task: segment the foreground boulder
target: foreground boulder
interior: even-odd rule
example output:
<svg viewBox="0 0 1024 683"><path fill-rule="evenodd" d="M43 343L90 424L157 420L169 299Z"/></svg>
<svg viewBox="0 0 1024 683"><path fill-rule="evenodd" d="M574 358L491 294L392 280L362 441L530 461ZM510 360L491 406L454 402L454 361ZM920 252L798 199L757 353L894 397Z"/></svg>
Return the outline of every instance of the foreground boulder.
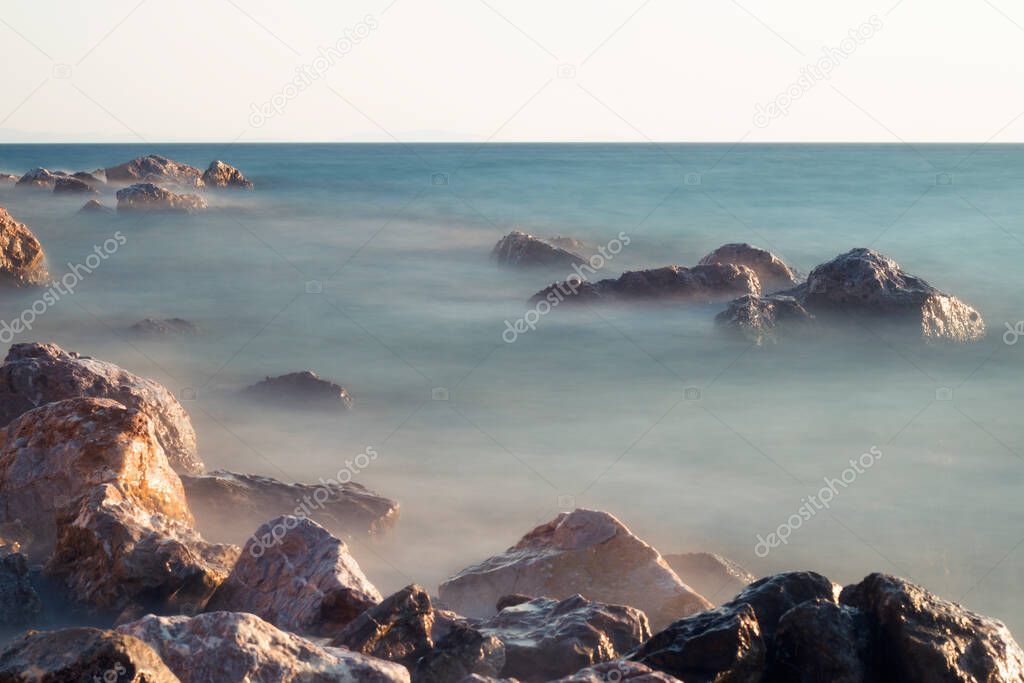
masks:
<svg viewBox="0 0 1024 683"><path fill-rule="evenodd" d="M5 553L0 550L0 632L8 628L28 626L38 619L43 609L38 595L29 580L29 570L26 557L19 553Z"/></svg>
<svg viewBox="0 0 1024 683"><path fill-rule="evenodd" d="M104 681L115 681L119 683L180 683L180 679L168 669L158 654L149 646L137 638L120 633L92 628L69 628L54 631L40 632L31 631L12 642L0 653L0 681L14 683L60 683Z"/></svg>
<svg viewBox="0 0 1024 683"><path fill-rule="evenodd" d="M409 683L409 671L400 665L338 648L323 647L280 629L252 614L229 612L211 612L190 618L185 616L167 617L149 616L118 627L117 631L144 641L157 652L183 683L351 683L357 681L371 683Z"/></svg>
<svg viewBox="0 0 1024 683"><path fill-rule="evenodd" d="M108 182L132 184L137 183L152 183L171 184L191 188L203 188L202 174L199 169L189 165L176 162L160 155L150 154L132 160L123 164L105 169L105 176Z"/></svg>
<svg viewBox="0 0 1024 683"><path fill-rule="evenodd" d="M152 183L138 183L117 191L117 211L149 211L192 212L207 209L208 205L204 198L195 194L181 194L159 187Z"/></svg>
<svg viewBox="0 0 1024 683"><path fill-rule="evenodd" d="M730 302L727 308L716 316L715 321L720 328L733 332L758 345L777 342L781 335L806 332L815 319L794 297L785 295L774 295L765 297L746 295Z"/></svg>
<svg viewBox="0 0 1024 683"><path fill-rule="evenodd" d="M209 609L216 610L250 612L285 630L314 635L332 635L365 611L381 602L381 595L365 576L343 542L309 519L295 516L281 516L262 525L245 546L230 575L210 602Z"/></svg>
<svg viewBox="0 0 1024 683"><path fill-rule="evenodd" d="M66 351L54 344L24 343L12 345L0 370L0 426L6 425L21 414L45 403L83 396L114 399L128 407L144 411L153 421L156 435L173 467L179 471L202 472L203 465L197 454L195 433L188 415L170 392L158 383L132 374L113 364Z"/></svg>
<svg viewBox="0 0 1024 683"><path fill-rule="evenodd" d="M560 246L554 245L523 232L516 230L503 237L492 250L491 258L501 265L518 266L558 266L570 268L574 265L582 265L586 263L582 257Z"/></svg>
<svg viewBox="0 0 1024 683"><path fill-rule="evenodd" d="M495 636L486 634L466 624L458 623L453 625L450 631L436 643L434 648L421 658L412 670L412 679L417 683L458 683L471 676L489 677L498 677L505 664L505 652L503 643Z"/></svg>
<svg viewBox="0 0 1024 683"><path fill-rule="evenodd" d="M682 683L679 679L636 662L621 660L617 660L596 665L579 671L570 676L559 679L551 683L618 683L623 680L632 683Z"/></svg>
<svg viewBox="0 0 1024 683"><path fill-rule="evenodd" d="M635 536L617 519L608 513L579 509L569 513L563 513L550 522L534 529L507 551L461 571L444 582L439 589L440 598L457 613L479 617L491 615L499 598L514 593L563 599L579 593L589 599L611 604L632 606L645 612L654 628L659 628L680 617L710 608L710 603L683 583L654 548Z"/></svg>
<svg viewBox="0 0 1024 683"><path fill-rule="evenodd" d="M838 605L830 601L820 599L798 605L784 614L778 625L772 669L774 679L780 681L828 681L836 683L860 683L864 681L885 680L877 669L868 616L858 610ZM890 677L895 671L889 670Z"/></svg>
<svg viewBox="0 0 1024 683"><path fill-rule="evenodd" d="M205 186L216 188L231 188L249 190L253 189L253 183L249 180L236 168L219 160L214 160L202 175L202 180Z"/></svg>
<svg viewBox="0 0 1024 683"><path fill-rule="evenodd" d="M194 335L198 333L198 327L192 322L179 318L158 319L146 318L128 327L130 333L143 336L159 337L177 335Z"/></svg>
<svg viewBox="0 0 1024 683"><path fill-rule="evenodd" d="M199 530L210 540L242 544L248 538L247 529L255 529L268 518L291 514L301 514L317 522L339 538L347 535L380 534L392 528L399 517L399 502L378 495L362 486L353 482L323 481L319 484L289 484L267 477L218 470L205 475L182 475L181 479Z"/></svg>
<svg viewBox="0 0 1024 683"><path fill-rule="evenodd" d="M318 407L330 410L347 410L352 408L353 400L345 388L330 381L321 379L314 373L308 370L275 377L268 377L244 390L243 394L251 399L293 405L301 408Z"/></svg>
<svg viewBox="0 0 1024 683"><path fill-rule="evenodd" d="M723 264L711 264L687 268L679 266L671 266L650 270L628 272L616 279L605 279L594 283L576 280L553 284L539 292L531 298L531 303L546 299L550 302L553 296L560 301L592 304L609 302L676 301L704 302L725 300L748 294L760 295L761 287L756 274L748 267Z"/></svg>
<svg viewBox="0 0 1024 683"><path fill-rule="evenodd" d="M688 585L713 603L721 603L731 598L757 579L733 561L713 553L698 552L663 556L665 561L676 574Z"/></svg>
<svg viewBox="0 0 1024 683"><path fill-rule="evenodd" d="M4 208L0 207L0 283L16 287L45 285L50 280L45 264L45 255L39 241L26 225L15 220Z"/></svg>
<svg viewBox="0 0 1024 683"><path fill-rule="evenodd" d="M797 277L796 272L775 255L769 251L744 243L730 243L720 247L704 257L699 261L699 265L711 265L717 263L748 267L756 273L762 288L766 292L771 292L792 287L797 284Z"/></svg>
<svg viewBox="0 0 1024 683"><path fill-rule="evenodd" d="M97 192L90 184L83 180L72 176L66 176L64 177L57 177L54 183L54 194L89 194Z"/></svg>

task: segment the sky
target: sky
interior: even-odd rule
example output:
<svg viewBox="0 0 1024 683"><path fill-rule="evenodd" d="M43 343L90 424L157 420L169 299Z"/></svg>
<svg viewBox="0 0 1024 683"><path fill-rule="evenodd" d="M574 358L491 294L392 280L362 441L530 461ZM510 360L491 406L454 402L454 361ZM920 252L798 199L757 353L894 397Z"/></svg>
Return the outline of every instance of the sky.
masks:
<svg viewBox="0 0 1024 683"><path fill-rule="evenodd" d="M816 0L615 0L350 0L346 2L310 0L105 0L101 2L0 0L0 39L5 55L0 67L0 142L336 141L341 142L537 141L894 142L1024 142L1024 5L1007 0L869 0L852 4Z"/></svg>

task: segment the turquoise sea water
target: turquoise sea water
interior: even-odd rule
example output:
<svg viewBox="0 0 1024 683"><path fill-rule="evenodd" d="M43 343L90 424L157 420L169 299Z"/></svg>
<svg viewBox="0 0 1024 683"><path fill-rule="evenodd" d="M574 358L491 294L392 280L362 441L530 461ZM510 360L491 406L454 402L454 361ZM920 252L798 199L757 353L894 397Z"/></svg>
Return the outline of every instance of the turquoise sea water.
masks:
<svg viewBox="0 0 1024 683"><path fill-rule="evenodd" d="M1024 319L1024 146L784 145L0 145L0 170L19 174L32 167L89 171L153 152L202 167L217 157L237 166L257 183L255 193L210 194L211 211L195 216L76 216L83 199L2 188L0 204L39 235L57 277L119 231L126 242L16 339L48 341L121 364L186 396L206 465L308 482L329 477L369 446L380 455L354 479L402 503L402 520L387 539L352 544L355 557L384 593L416 580L431 589L451 573L512 544L529 529L572 505L609 510L663 552L720 551L757 574L806 567L847 583L875 570L896 572L1022 631L1024 433L1020 427L1023 344L1005 344L1006 325ZM525 315L532 293L570 273L502 270L487 255L500 236L517 227L541 236L568 235L596 247L625 232L631 241L601 272L609 278L629 269L695 262L723 242L746 241L771 249L803 272L853 247L871 246L981 311L990 332L970 347L924 346L861 327L828 338L757 347L720 335L712 322L721 305L553 311L509 345L502 338L505 322ZM355 411L337 418L256 410L235 400L237 391L261 378L305 368L340 382L356 397ZM883 455L764 558L756 551L757 537L777 530L831 479L874 446ZM203 330L197 337L150 342L127 337L123 328L144 317L187 317ZM33 292L4 292L0 320L10 320L34 302Z"/></svg>

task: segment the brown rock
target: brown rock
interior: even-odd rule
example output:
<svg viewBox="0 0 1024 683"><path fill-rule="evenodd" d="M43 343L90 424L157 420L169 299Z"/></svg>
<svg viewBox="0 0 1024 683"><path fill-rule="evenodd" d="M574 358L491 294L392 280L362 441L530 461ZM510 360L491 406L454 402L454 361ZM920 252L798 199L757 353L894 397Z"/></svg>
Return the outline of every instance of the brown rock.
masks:
<svg viewBox="0 0 1024 683"><path fill-rule="evenodd" d="M45 168L40 167L30 170L20 177L17 182L17 187L24 187L46 189L53 189L57 178L64 174L55 173Z"/></svg>
<svg viewBox="0 0 1024 683"><path fill-rule="evenodd" d="M344 627L329 644L335 647L346 647L352 650L405 665L411 667L434 647L435 625L438 615L432 605L430 597L420 586L410 585L385 599L379 604L365 611Z"/></svg>
<svg viewBox="0 0 1024 683"><path fill-rule="evenodd" d="M635 536L618 520L608 513L579 509L571 513L563 513L550 522L533 530L507 551L461 571L440 585L440 598L455 611L468 616L486 616L494 613L494 604L504 595L518 593L562 599L579 593L591 600L635 607L645 612L656 629L676 619L711 607L710 603L683 583L654 548Z"/></svg>
<svg viewBox="0 0 1024 683"><path fill-rule="evenodd" d="M248 190L253 190L253 183L249 180L236 168L219 160L216 160L211 163L202 176L203 183L208 187L221 188L234 188Z"/></svg>
<svg viewBox="0 0 1024 683"><path fill-rule="evenodd" d="M666 562L686 584L715 604L719 604L730 599L751 583L755 582L755 577L737 564L726 558L713 553L698 552L663 556Z"/></svg>
<svg viewBox="0 0 1024 683"><path fill-rule="evenodd" d="M300 637L281 630L252 614L229 612L213 612L191 617L157 617L151 615L119 627L118 632L134 636L144 641L160 654L167 666L185 683L384 683L409 683L409 672L400 665L338 648L322 647Z"/></svg>
<svg viewBox="0 0 1024 683"><path fill-rule="evenodd" d="M153 211L192 212L209 208L205 198L195 194L179 194L160 187L152 183L138 183L116 191L117 211Z"/></svg>
<svg viewBox="0 0 1024 683"><path fill-rule="evenodd" d="M650 270L628 272L616 279L604 279L595 283L573 280L553 284L534 295L530 302L535 302L552 297L568 303L586 303L590 304L611 302L670 301L708 302L725 300L748 294L759 295L762 290L756 274L745 266L714 264L691 267L671 266Z"/></svg>
<svg viewBox="0 0 1024 683"><path fill-rule="evenodd" d="M6 183L13 184L18 181L19 177L15 175L6 173L0 173L0 183Z"/></svg>
<svg viewBox="0 0 1024 683"><path fill-rule="evenodd" d="M85 193L95 193L96 191L90 184L81 179L71 176L57 177L54 183L54 194L76 193L78 194Z"/></svg>
<svg viewBox="0 0 1024 683"><path fill-rule="evenodd" d="M755 272L764 291L771 292L791 287L798 283L796 272L775 255L769 251L744 243L731 243L721 246L700 260L699 265L709 265L717 263L748 267Z"/></svg>
<svg viewBox="0 0 1024 683"><path fill-rule="evenodd" d="M295 516L280 516L262 525L245 546L230 575L210 602L209 609L250 612L285 630L316 635L333 635L363 612L382 601L381 595L365 576L343 542L312 520Z"/></svg>
<svg viewBox="0 0 1024 683"><path fill-rule="evenodd" d="M183 187L196 188L203 188L202 174L199 169L189 165L176 162L160 155L151 154L146 156L139 157L123 164L105 169L105 175L108 182L123 183L162 183L178 185Z"/></svg>
<svg viewBox="0 0 1024 683"><path fill-rule="evenodd" d="M113 399L129 407L143 411L153 420L157 438L171 463L178 471L201 472L204 466L196 454L196 437L188 415L170 392L158 383L132 374L113 364L66 351L54 344L25 343L12 345L0 371L0 425L5 425L21 414L43 404L69 398L87 396Z"/></svg>
<svg viewBox="0 0 1024 683"><path fill-rule="evenodd" d="M553 245L521 231L515 230L504 237L498 242L492 251L491 257L501 265L520 266L557 266L570 268L574 265L582 265L586 262L578 255L558 246Z"/></svg>
<svg viewBox="0 0 1024 683"><path fill-rule="evenodd" d="M257 400L294 405L301 408L320 407L331 410L347 410L352 408L353 400L345 388L332 382L321 379L314 373L308 370L275 377L268 377L244 390L244 395Z"/></svg>
<svg viewBox="0 0 1024 683"><path fill-rule="evenodd" d="M70 683L74 682L113 681L120 683L180 683L179 678L168 669L156 652L145 643L133 636L92 628L71 628L44 632L29 632L8 645L0 654L0 683Z"/></svg>
<svg viewBox="0 0 1024 683"><path fill-rule="evenodd" d="M15 220L4 208L0 207L0 283L17 287L45 285L51 280L46 269L45 256L40 242L26 225Z"/></svg>

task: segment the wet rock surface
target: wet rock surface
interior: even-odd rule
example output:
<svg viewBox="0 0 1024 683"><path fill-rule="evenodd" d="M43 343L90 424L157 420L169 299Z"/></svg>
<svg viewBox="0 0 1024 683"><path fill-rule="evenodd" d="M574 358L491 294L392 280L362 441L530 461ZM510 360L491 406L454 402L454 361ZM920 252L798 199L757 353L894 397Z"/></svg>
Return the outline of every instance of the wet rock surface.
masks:
<svg viewBox="0 0 1024 683"><path fill-rule="evenodd" d="M824 600L817 600L798 605L784 614L778 625L771 679L777 683L815 683L820 680L836 683L857 683L881 680L874 666L875 661L868 617L859 611Z"/></svg>
<svg viewBox="0 0 1024 683"><path fill-rule="evenodd" d="M158 383L132 374L113 364L66 351L54 344L25 343L12 345L0 370L0 425L4 425L27 411L50 402L77 397L110 398L128 407L140 410L153 419L156 435L173 467L182 472L201 472L204 467L197 454L195 431L187 414L171 393Z"/></svg>
<svg viewBox="0 0 1024 683"><path fill-rule="evenodd" d="M498 677L505 664L505 650L501 641L492 635L488 635L466 624L455 624L449 632L436 643L434 648L420 659L412 670L412 680L418 683L457 683L467 677L474 675L486 677Z"/></svg>
<svg viewBox="0 0 1024 683"><path fill-rule="evenodd" d="M0 632L13 628L28 626L38 619L42 611L42 605L39 597L29 579L29 569L26 556L19 553L6 553L0 549Z"/></svg>
<svg viewBox="0 0 1024 683"><path fill-rule="evenodd" d="M663 556L665 561L685 583L713 603L718 604L727 601L757 579L734 561L713 553L697 552Z"/></svg>
<svg viewBox="0 0 1024 683"><path fill-rule="evenodd" d="M204 198L195 194L181 194L159 187L152 183L138 183L117 191L117 211L162 211L187 213L207 209L208 205Z"/></svg>
<svg viewBox="0 0 1024 683"><path fill-rule="evenodd" d="M282 516L269 521L260 527L246 544L231 573L210 602L209 610L250 612L285 630L314 635L331 636L366 610L372 608L383 599L366 577L344 543L311 519L292 516Z"/></svg>
<svg viewBox="0 0 1024 683"><path fill-rule="evenodd" d="M0 284L16 287L45 285L50 279L46 268L44 251L38 239L25 224L14 219L4 208L0 207Z"/></svg>
<svg viewBox="0 0 1024 683"><path fill-rule="evenodd" d="M808 331L815 318L794 297L785 295L775 295L764 297L746 295L730 302L725 310L718 314L715 319L716 324L722 328L733 332L759 345L769 342L777 342L780 336L788 334L797 334Z"/></svg>
<svg viewBox="0 0 1024 683"><path fill-rule="evenodd" d="M143 640L160 655L168 667L185 683L350 683L356 681L371 683L406 683L410 680L408 670L399 665L339 648L324 647L280 629L252 614L229 612L211 612L190 618L186 616L164 617L149 616L118 627L117 631Z"/></svg>
<svg viewBox="0 0 1024 683"><path fill-rule="evenodd" d="M494 247L490 257L500 265L529 267L534 266L558 266L570 268L574 265L582 265L586 262L581 256L568 250L562 246L553 244L521 231L516 230L503 237Z"/></svg>
<svg viewBox="0 0 1024 683"><path fill-rule="evenodd" d="M769 251L744 243L730 243L720 247L701 259L698 265L711 265L717 263L748 267L755 272L764 292L771 292L792 287L798 283L797 273L780 258Z"/></svg>
<svg viewBox="0 0 1024 683"><path fill-rule="evenodd" d="M240 544L245 542L251 529L255 529L269 518L290 514L302 514L319 523L335 536L384 534L397 523L400 512L399 502L381 496L356 483L340 483L336 480L315 484L289 484L267 477L218 470L204 475L180 475L197 527L208 539Z"/></svg>
<svg viewBox="0 0 1024 683"><path fill-rule="evenodd" d="M710 603L683 583L654 548L635 536L619 520L607 513L579 508L571 513L563 513L550 522L533 530L507 551L461 571L443 583L439 591L442 600L458 613L473 617L484 617L494 613L494 606L501 597L515 593L564 599L579 593L588 599L616 605L629 605L644 611L654 628L659 628L679 617L709 608Z"/></svg>
<svg viewBox="0 0 1024 683"><path fill-rule="evenodd" d="M104 681L116 681L120 683L180 683L178 677L168 669L156 652L144 642L130 635L92 628L70 628L44 632L30 632L16 639L0 652L0 680L4 683L62 683Z"/></svg>
<svg viewBox="0 0 1024 683"><path fill-rule="evenodd" d="M105 169L105 176L108 182L132 184L141 182L152 183L171 184L191 188L198 188L203 187L202 173L199 169L192 166L174 161L160 155L152 154L138 157L128 162Z"/></svg>
<svg viewBox="0 0 1024 683"><path fill-rule="evenodd" d="M243 395L252 399L304 408L316 407L331 410L347 410L352 408L353 400L345 388L335 383L320 378L314 373L308 370L275 377L268 377L244 390Z"/></svg>
<svg viewBox="0 0 1024 683"><path fill-rule="evenodd" d="M628 272L616 279L606 279L595 282L572 280L551 285L533 296L530 302L537 302L551 295L567 302L596 304L610 302L673 301L706 302L721 301L749 294L758 295L762 292L756 273L747 267L723 264L697 265L691 268L673 265L656 269Z"/></svg>
<svg viewBox="0 0 1024 683"><path fill-rule="evenodd" d="M254 187L253 183L249 180L236 168L219 160L214 160L202 175L202 180L205 186L215 188L228 188L250 190Z"/></svg>
<svg viewBox="0 0 1024 683"><path fill-rule="evenodd" d="M434 647L438 614L425 590L418 585L410 585L389 596L377 605L365 611L338 632L330 644L337 647L346 647L352 650L412 667Z"/></svg>

